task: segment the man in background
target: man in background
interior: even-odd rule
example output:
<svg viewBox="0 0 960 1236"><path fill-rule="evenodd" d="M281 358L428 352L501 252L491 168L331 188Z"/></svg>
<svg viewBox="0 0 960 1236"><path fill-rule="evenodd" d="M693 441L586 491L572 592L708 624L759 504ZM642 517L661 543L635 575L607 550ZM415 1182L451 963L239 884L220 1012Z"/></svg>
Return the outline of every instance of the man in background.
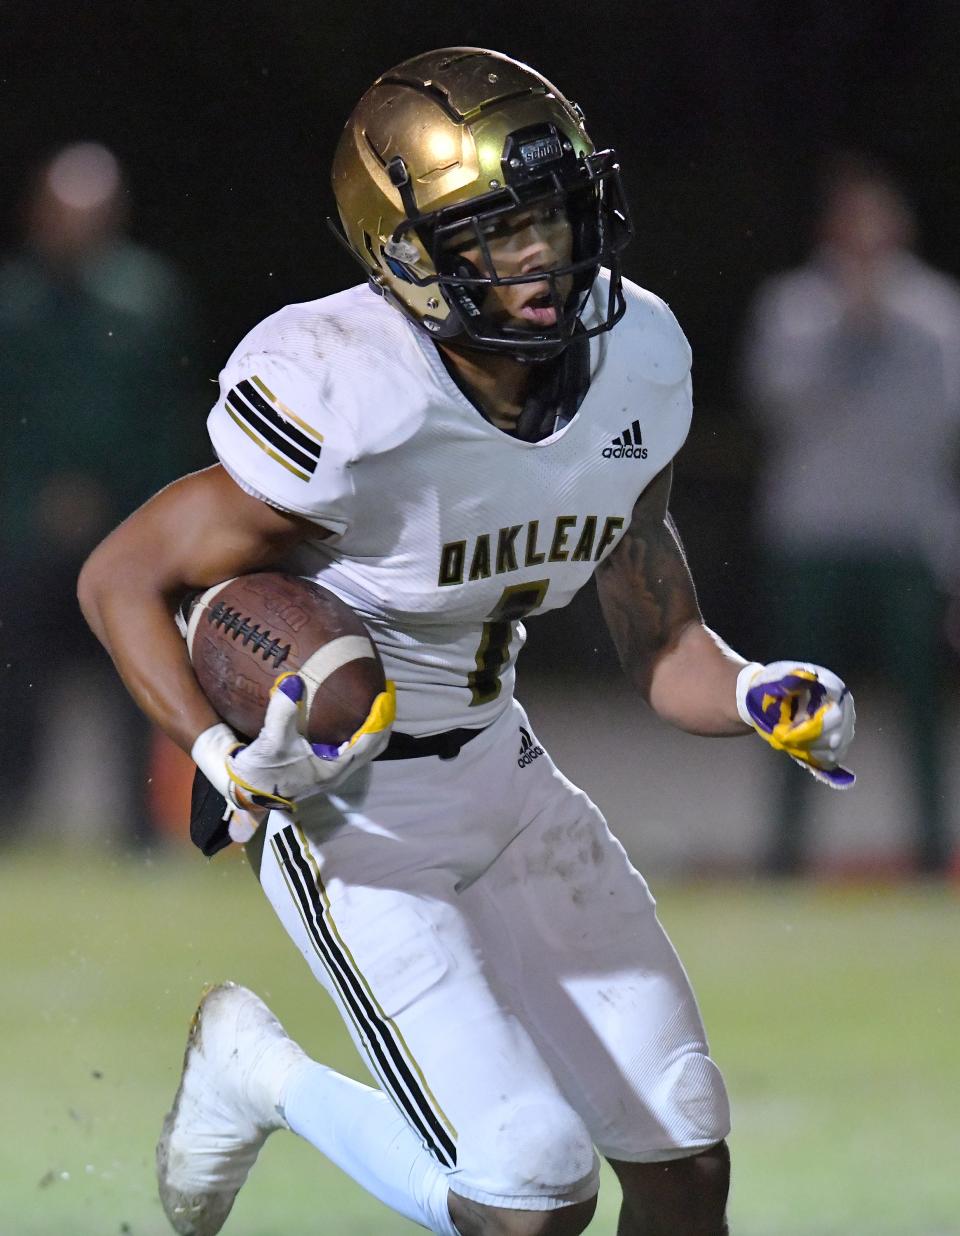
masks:
<svg viewBox="0 0 960 1236"><path fill-rule="evenodd" d="M43 164L24 198L22 247L0 264L0 379L4 391L3 448L0 452L0 609L5 651L0 676L4 705L0 710L0 783L6 802L35 801L42 778L40 731L59 715L59 734L88 730L92 719L109 727L112 763L90 768L90 792L108 781L116 820L101 822L135 845L149 840L146 806L148 727L116 681L79 614L72 584L81 562L105 532L190 462L183 415L189 367L183 342L191 328L188 302L177 274L165 260L126 239L127 193L116 157L102 145L86 142L65 147ZM65 752L59 746L56 757L61 770Z"/></svg>
<svg viewBox="0 0 960 1236"><path fill-rule="evenodd" d="M960 289L913 254L914 218L900 190L883 170L861 159L846 159L834 167L826 183L815 250L806 265L766 282L756 298L746 352L746 390L765 439L758 508L758 536L766 559L765 616L773 625L770 638L850 675L854 658L877 671L898 696L912 779L914 862L925 873L943 872L950 854L943 773L941 667L944 592L956 568L958 509L955 471L960 409ZM768 864L775 873L792 873L802 866L807 848L805 779L785 760Z"/></svg>

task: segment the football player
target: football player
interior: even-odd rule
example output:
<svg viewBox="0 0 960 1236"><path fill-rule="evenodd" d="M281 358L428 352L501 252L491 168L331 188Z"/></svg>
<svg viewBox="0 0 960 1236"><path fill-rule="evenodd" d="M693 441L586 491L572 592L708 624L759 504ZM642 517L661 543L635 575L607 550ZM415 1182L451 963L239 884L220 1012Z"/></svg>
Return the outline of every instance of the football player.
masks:
<svg viewBox="0 0 960 1236"><path fill-rule="evenodd" d="M348 120L332 168L343 239L365 270L364 284L311 303L287 306L253 329L228 360L208 426L219 463L170 485L118 529L93 553L79 581L83 609L143 710L185 748L234 814L230 835L247 840L265 892L313 973L337 1004L378 1085L360 1086L307 1057L253 992L226 983L205 995L194 1019L179 1090L157 1147L161 1199L176 1231L202 1236L219 1231L263 1141L273 1129L293 1129L398 1212L437 1233L563 1236L584 1231L595 1208L599 1153L609 1160L624 1191L619 1236L716 1236L726 1230L728 1100L689 983L656 917L653 899L594 805L557 770L513 693L523 616L565 604L593 576L626 673L660 717L702 735L758 734L831 784L851 783L842 762L854 728L852 698L828 670L794 662L746 663L705 626L668 507L672 463L691 422L690 348L666 304L621 277L621 254L631 232L616 153L593 147L580 110L534 70L494 52L454 47L411 59L377 79ZM198 689L173 615L186 593L268 565L296 571L337 592L366 620L394 685L351 743L318 754L300 734L302 680L287 676L273 693L261 735L243 747Z"/></svg>

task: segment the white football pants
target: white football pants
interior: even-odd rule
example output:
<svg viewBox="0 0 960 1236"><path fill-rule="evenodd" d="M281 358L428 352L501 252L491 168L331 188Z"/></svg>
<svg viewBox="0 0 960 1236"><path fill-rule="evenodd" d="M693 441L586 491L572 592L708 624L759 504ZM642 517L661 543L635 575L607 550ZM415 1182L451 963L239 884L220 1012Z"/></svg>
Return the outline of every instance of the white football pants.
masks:
<svg viewBox="0 0 960 1236"><path fill-rule="evenodd" d="M487 1205L544 1209L585 1199L597 1190L596 1150L620 1161L657 1161L689 1155L714 1144L730 1131L727 1099L687 977L655 914L654 899L592 802L557 770L514 701L497 721L448 761L433 757L377 762L359 771L337 795L304 803L297 822L278 812L270 816L260 879L278 915L317 978L332 996L376 1079L447 1172L454 1192Z"/></svg>

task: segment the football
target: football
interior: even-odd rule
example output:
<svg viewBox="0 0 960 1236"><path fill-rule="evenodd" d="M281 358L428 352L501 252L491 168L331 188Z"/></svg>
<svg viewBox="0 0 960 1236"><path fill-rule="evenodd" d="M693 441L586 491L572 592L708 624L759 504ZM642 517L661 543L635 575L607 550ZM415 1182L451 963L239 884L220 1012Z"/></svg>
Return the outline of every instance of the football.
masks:
<svg viewBox="0 0 960 1236"><path fill-rule="evenodd" d="M217 584L194 598L187 613L187 642L190 659L199 684L218 715L243 737L253 738L261 729L272 685L284 673L295 672L304 679L304 735L311 741L335 746L349 739L365 721L375 697L386 688L381 659L360 617L332 592L305 578L283 572L262 572L240 576Z"/></svg>

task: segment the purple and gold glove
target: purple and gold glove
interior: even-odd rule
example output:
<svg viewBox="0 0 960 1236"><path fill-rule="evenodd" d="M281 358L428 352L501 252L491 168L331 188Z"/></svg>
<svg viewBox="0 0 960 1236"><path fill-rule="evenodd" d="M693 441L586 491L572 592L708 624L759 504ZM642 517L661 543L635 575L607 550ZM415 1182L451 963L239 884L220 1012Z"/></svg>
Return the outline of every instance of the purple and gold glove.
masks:
<svg viewBox="0 0 960 1236"><path fill-rule="evenodd" d="M834 788L845 789L855 784L855 774L840 764L854 736L855 712L853 698L843 681L829 670L810 663L779 661L765 665L753 662L741 669L737 682L737 707L741 719L753 728L770 746L787 754L819 780Z"/></svg>
<svg viewBox="0 0 960 1236"><path fill-rule="evenodd" d="M271 694L262 729L253 741L245 745L225 723L216 724L199 736L191 749L192 758L223 797L236 809L228 827L233 841L248 841L270 808L295 813L297 803L316 794L332 791L359 767L376 757L389 740L396 709L394 684L388 681L386 690L377 696L364 723L349 740L337 746L311 743L302 735L304 682L296 673L278 677Z"/></svg>
<svg viewBox="0 0 960 1236"><path fill-rule="evenodd" d="M387 745L396 711L394 685L388 681L386 690L377 696L364 723L348 740L337 746L309 742L302 734L304 682L296 673L281 676L274 685L261 732L251 744L234 749L225 760L230 782L230 798L244 808L249 800L257 808L276 808L293 812L297 802L316 794L333 790L355 769L375 757Z"/></svg>

